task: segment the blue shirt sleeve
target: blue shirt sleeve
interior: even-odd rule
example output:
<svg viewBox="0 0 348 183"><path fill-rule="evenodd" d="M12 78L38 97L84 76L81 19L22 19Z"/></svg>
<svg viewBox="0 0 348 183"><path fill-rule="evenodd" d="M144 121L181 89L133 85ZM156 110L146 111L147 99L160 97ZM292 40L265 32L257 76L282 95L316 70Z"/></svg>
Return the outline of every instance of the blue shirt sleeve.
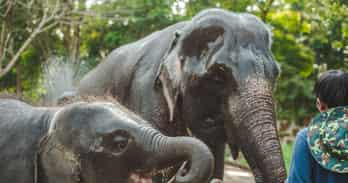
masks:
<svg viewBox="0 0 348 183"><path fill-rule="evenodd" d="M310 151L307 142L307 128L305 128L298 132L297 136L296 137L295 144L293 149L293 153L290 167L289 176L287 180L287 183L312 183L311 179L312 175L312 166L313 164Z"/></svg>

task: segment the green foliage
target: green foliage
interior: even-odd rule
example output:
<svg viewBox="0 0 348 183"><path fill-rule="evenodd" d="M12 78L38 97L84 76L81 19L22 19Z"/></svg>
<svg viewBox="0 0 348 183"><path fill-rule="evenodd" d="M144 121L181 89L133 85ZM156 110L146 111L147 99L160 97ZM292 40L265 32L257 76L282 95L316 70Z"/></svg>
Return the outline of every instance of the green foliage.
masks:
<svg viewBox="0 0 348 183"><path fill-rule="evenodd" d="M282 148L283 156L285 162L285 166L287 171L287 173L289 173L291 162L293 150L293 143L285 143L281 144Z"/></svg>
<svg viewBox="0 0 348 183"><path fill-rule="evenodd" d="M309 38L309 45L312 47L316 54L315 55L316 63L321 64L325 63L330 68L334 68L338 69L343 67L347 68L344 62L348 62L348 46L347 29L348 5L341 0L334 1L330 0L316 1L312 0L307 3L308 16L307 19L311 21L312 27L311 35Z"/></svg>
<svg viewBox="0 0 348 183"><path fill-rule="evenodd" d="M41 54L34 47L30 47L21 54L20 60L15 68L11 70L11 72L7 75L5 75L4 79L0 80L0 85L2 89L11 93L15 93L17 78L18 77L21 82L20 85L22 92L23 90L22 97L34 102L39 100L42 95L42 89L40 89L39 80L41 73L41 62L39 58ZM18 76L18 71L20 73Z"/></svg>
<svg viewBox="0 0 348 183"><path fill-rule="evenodd" d="M302 1L292 0L287 2L291 8L278 9L277 11L271 12L268 21L273 27L274 38L273 53L282 66L282 73L277 86L276 98L278 106L277 109L279 118L295 122L302 125L306 124L308 118L316 112L315 105L315 97L312 92L313 87L318 71L315 70L315 65L326 64L328 69L341 69L346 67L347 58L344 49L348 49L348 40L345 36L345 28L347 20L347 6L338 1L309 1L305 3Z"/></svg>
<svg viewBox="0 0 348 183"><path fill-rule="evenodd" d="M282 75L279 80L277 84L276 95L275 93L276 99L276 105L277 115L278 119L282 120L286 120L292 122L294 122L300 125L304 125L308 122L308 117L312 116L316 112L315 103L315 97L312 91L314 85L314 81L309 78L304 78L299 75L296 75L291 77L287 77Z"/></svg>
<svg viewBox="0 0 348 183"><path fill-rule="evenodd" d="M207 8L221 8L229 10L236 12L243 12L247 11L247 7L253 5L258 1L256 0L232 0L228 1L224 0L192 0L187 2L186 15L189 17L191 17L198 13L198 12Z"/></svg>
<svg viewBox="0 0 348 183"><path fill-rule="evenodd" d="M87 24L82 29L82 38L83 40L82 45L84 56L91 57L103 57L107 53L119 46L142 38L151 33L166 27L178 21L180 17L174 16L171 9L172 1L162 0L151 1L147 0L123 0L119 1L112 1L108 3L93 6L92 10L99 14L107 16L110 12L115 13L109 18L101 17L96 19L95 17L88 19Z"/></svg>
<svg viewBox="0 0 348 183"><path fill-rule="evenodd" d="M277 83L276 93L275 98L276 98L278 119L292 121L303 125L305 117L311 116L315 109L314 104L315 99L312 92L313 84L313 79L309 76L313 75L314 54L310 47L304 43L310 27L309 23L303 19L303 15L299 12L295 10L278 10L269 14L268 19L273 28L273 45L272 50L276 59L281 64L281 75Z"/></svg>

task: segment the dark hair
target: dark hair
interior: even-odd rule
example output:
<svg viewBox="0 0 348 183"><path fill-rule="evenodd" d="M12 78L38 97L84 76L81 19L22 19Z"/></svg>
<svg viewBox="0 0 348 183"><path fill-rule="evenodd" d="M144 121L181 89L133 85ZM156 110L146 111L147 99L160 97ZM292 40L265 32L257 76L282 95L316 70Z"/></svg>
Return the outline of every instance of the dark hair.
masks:
<svg viewBox="0 0 348 183"><path fill-rule="evenodd" d="M344 106L348 105L348 73L346 73L340 70L330 70L321 74L315 84L314 88L314 92L319 99L326 104L328 108L330 108L340 106Z"/></svg>

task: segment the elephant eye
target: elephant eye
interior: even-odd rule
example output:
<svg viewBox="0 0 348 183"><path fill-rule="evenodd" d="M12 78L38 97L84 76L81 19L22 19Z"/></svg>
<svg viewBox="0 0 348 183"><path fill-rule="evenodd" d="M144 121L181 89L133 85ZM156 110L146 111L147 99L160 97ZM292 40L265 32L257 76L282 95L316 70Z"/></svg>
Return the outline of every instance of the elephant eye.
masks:
<svg viewBox="0 0 348 183"><path fill-rule="evenodd" d="M129 133L125 131L121 130L118 130L116 131L104 136L103 139L103 146L107 151L109 153L116 155L125 151L127 148L131 140Z"/></svg>
<svg viewBox="0 0 348 183"><path fill-rule="evenodd" d="M114 137L113 141L114 143L113 152L117 153L122 151L127 147L129 140L127 137L121 136L117 136L115 137Z"/></svg>

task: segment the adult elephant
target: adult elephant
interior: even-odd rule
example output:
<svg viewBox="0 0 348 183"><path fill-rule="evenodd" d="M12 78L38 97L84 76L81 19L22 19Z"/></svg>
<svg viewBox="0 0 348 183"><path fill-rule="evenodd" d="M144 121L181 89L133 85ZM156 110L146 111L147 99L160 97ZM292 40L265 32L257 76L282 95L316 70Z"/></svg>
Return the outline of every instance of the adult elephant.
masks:
<svg viewBox="0 0 348 183"><path fill-rule="evenodd" d="M170 136L187 135L191 133L208 144L214 155L216 168L213 177L222 179L223 175L224 153L225 143L228 143L234 158L242 151L253 171L257 183L279 183L284 181L286 174L276 127L276 120L272 93L279 69L271 52L271 33L265 24L257 17L246 13L234 13L218 9L210 9L201 12L189 21L181 22L154 33L136 42L121 47L115 50L101 63L81 80L78 90L78 94L89 95L103 95L107 93L115 97L123 104L154 124L160 131Z"/></svg>
<svg viewBox="0 0 348 183"><path fill-rule="evenodd" d="M113 182L122 183L129 183L150 180L149 174L154 174L164 168L175 165L179 161L190 160L192 165L188 172L183 175L179 171L174 182L181 183L197 183L208 182L213 170L213 156L208 147L197 139L186 137L167 137L151 127L148 123L119 105L108 103L88 103L82 102L54 108L33 107L17 100L9 99L0 99L0 182L15 183L109 183Z"/></svg>

